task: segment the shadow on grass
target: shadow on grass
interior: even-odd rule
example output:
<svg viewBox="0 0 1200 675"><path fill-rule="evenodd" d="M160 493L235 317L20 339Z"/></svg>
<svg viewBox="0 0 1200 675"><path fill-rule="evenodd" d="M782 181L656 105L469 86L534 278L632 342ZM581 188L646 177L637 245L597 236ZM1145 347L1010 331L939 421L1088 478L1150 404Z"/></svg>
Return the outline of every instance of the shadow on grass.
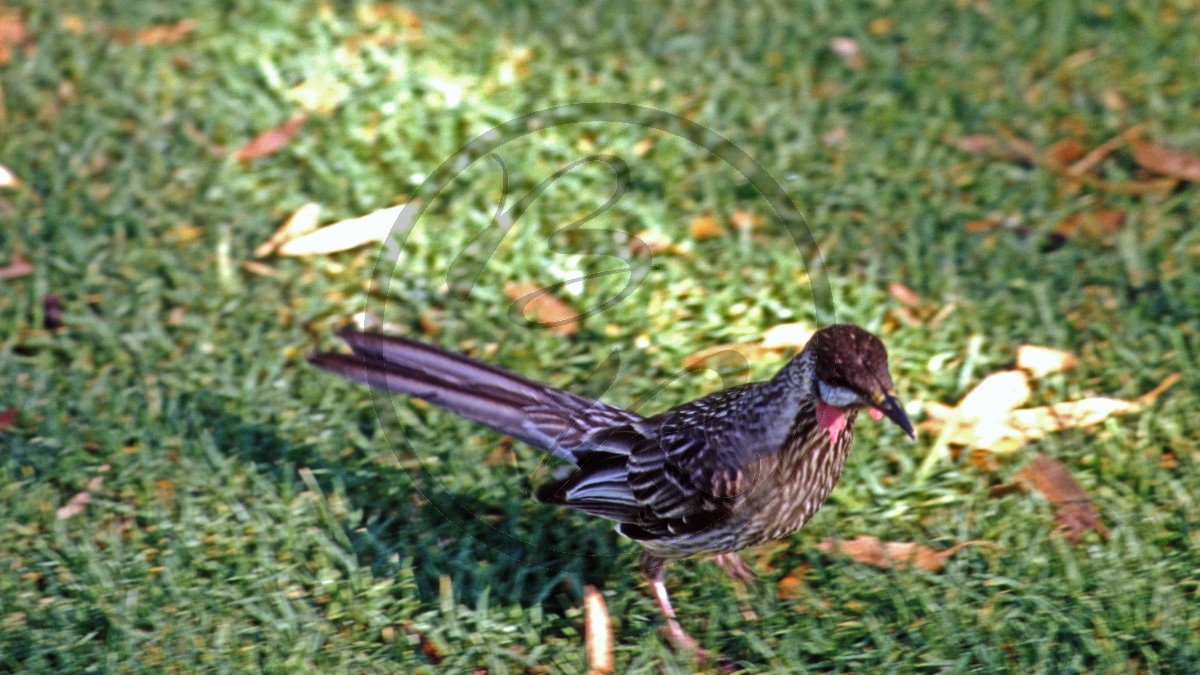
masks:
<svg viewBox="0 0 1200 675"><path fill-rule="evenodd" d="M380 463L374 454L356 453L334 459L320 453L314 445L290 442L268 425L248 422L219 397L203 394L179 401L179 420L191 433L208 432L219 452L251 462L284 481L303 484L294 467L310 468L326 495L341 491L350 504L340 523L358 561L378 576L396 576L403 565L411 564L421 601L437 599L442 576L450 577L456 602L472 606L485 591L491 604L543 605L555 613L581 604L583 583L603 588L607 580L628 575L637 563L607 522L533 502L529 484L498 494L495 486L447 493L435 475ZM364 431L368 437L376 433L372 423L366 421Z"/></svg>

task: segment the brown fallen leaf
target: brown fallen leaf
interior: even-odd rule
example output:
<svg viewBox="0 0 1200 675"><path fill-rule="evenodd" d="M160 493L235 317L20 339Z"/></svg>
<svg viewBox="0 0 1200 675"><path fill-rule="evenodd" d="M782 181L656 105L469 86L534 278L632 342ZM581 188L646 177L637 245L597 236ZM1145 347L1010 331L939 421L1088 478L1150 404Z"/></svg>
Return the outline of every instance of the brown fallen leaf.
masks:
<svg viewBox="0 0 1200 675"><path fill-rule="evenodd" d="M1133 157L1137 164L1148 171L1188 181L1200 181L1200 156L1151 142L1133 142L1131 146Z"/></svg>
<svg viewBox="0 0 1200 675"><path fill-rule="evenodd" d="M1047 347L1032 345L1020 345L1017 350L1016 362L1017 368L1026 372L1033 377L1038 378L1057 372L1063 372L1074 368L1077 364L1077 358L1071 353Z"/></svg>
<svg viewBox="0 0 1200 675"><path fill-rule="evenodd" d="M17 278L31 274L34 270L34 266L22 255L18 253L12 256L7 266L0 267L0 280L8 280Z"/></svg>
<svg viewBox="0 0 1200 675"><path fill-rule="evenodd" d="M807 564L801 564L779 580L777 587L777 596L779 600L794 600L803 597L804 580L811 571L811 566Z"/></svg>
<svg viewBox="0 0 1200 675"><path fill-rule="evenodd" d="M969 221L963 226L966 232L974 234L988 232L1002 227L1002 221L997 218L986 218Z"/></svg>
<svg viewBox="0 0 1200 675"><path fill-rule="evenodd" d="M1022 160L1036 165L1040 159L1040 154L1036 146L1030 141L1016 135L1008 129L1002 128L999 130L1000 135L1004 142L1004 156L1009 158Z"/></svg>
<svg viewBox="0 0 1200 675"><path fill-rule="evenodd" d="M711 215L705 214L696 217L691 220L689 224L689 231L692 238L698 241L719 237L724 233L724 229L718 221Z"/></svg>
<svg viewBox="0 0 1200 675"><path fill-rule="evenodd" d="M1073 478L1064 465L1042 453L1038 453L1032 462L1015 476L1015 482L1028 485L1043 496L1055 507L1060 528L1071 543L1077 542L1081 536L1089 530L1094 530L1104 539L1108 539L1108 530L1100 518L1087 493Z"/></svg>
<svg viewBox="0 0 1200 675"><path fill-rule="evenodd" d="M907 286L898 282L889 283L887 289L890 296L907 307L914 308L920 307L923 303L921 297L913 290Z"/></svg>
<svg viewBox="0 0 1200 675"><path fill-rule="evenodd" d="M1074 238L1082 234L1094 239L1101 239L1119 231L1126 219L1126 214L1123 210L1111 209L1102 209L1072 214L1061 221L1053 228L1052 235L1068 239Z"/></svg>
<svg viewBox="0 0 1200 675"><path fill-rule="evenodd" d="M0 66L8 64L11 60L13 51L27 42L30 38L24 19L23 13L20 9L0 8Z"/></svg>
<svg viewBox="0 0 1200 675"><path fill-rule="evenodd" d="M699 370L713 368L728 370L735 368L748 369L751 363L760 363L769 360L771 355L777 353L775 349L767 348L761 343L730 343L705 348L687 356L683 360L683 367L688 370Z"/></svg>
<svg viewBox="0 0 1200 675"><path fill-rule="evenodd" d="M1106 141L1084 155L1067 168L1066 175L1073 177L1078 177L1090 171L1111 153L1120 147L1140 136L1144 129L1143 125L1135 125Z"/></svg>
<svg viewBox="0 0 1200 675"><path fill-rule="evenodd" d="M997 150L1001 144L999 140L995 136L987 134L971 134L960 137L955 143L956 147L960 150L969 154L991 154Z"/></svg>
<svg viewBox="0 0 1200 675"><path fill-rule="evenodd" d="M299 114L280 125L264 132L255 137L235 152L234 158L239 161L244 162L270 155L285 147L306 122L308 117L304 114Z"/></svg>
<svg viewBox="0 0 1200 675"><path fill-rule="evenodd" d="M1045 164L1058 171L1065 173L1071 165L1086 154L1086 149L1082 142L1074 138L1065 138L1051 144L1045 151L1043 155Z"/></svg>
<svg viewBox="0 0 1200 675"><path fill-rule="evenodd" d="M194 19L185 19L173 24L155 25L135 31L119 30L114 32L115 39L123 43L135 42L144 46L151 46L163 44L172 44L180 41L197 30L199 23Z"/></svg>
<svg viewBox="0 0 1200 675"><path fill-rule="evenodd" d="M732 226L736 229L745 231L755 229L761 227L765 221L764 217L751 211L741 210L735 210L730 215L730 221Z"/></svg>
<svg viewBox="0 0 1200 675"><path fill-rule="evenodd" d="M256 248L254 252L254 257L261 258L275 252L278 247L286 242L313 231L318 227L321 205L311 202L303 205L290 215L284 223L272 233L270 237Z"/></svg>
<svg viewBox="0 0 1200 675"><path fill-rule="evenodd" d="M241 263L242 269L254 275L269 278L276 278L279 274L277 269L266 264L256 261L248 260Z"/></svg>
<svg viewBox="0 0 1200 675"><path fill-rule="evenodd" d="M92 500L91 494L85 490L77 493L68 500L68 502L56 510L56 518L59 520L65 520L83 513Z"/></svg>
<svg viewBox="0 0 1200 675"><path fill-rule="evenodd" d="M366 215L337 222L282 243L275 252L282 256L306 256L326 254L356 248L365 244L381 242L387 239L394 230L406 228L411 221L412 211L405 212L406 205L399 205L375 211Z"/></svg>
<svg viewBox="0 0 1200 675"><path fill-rule="evenodd" d="M520 313L563 335L573 335L579 331L579 315L571 306L553 295L545 288L529 282L514 282L505 286L504 291L507 297L517 303Z"/></svg>
<svg viewBox="0 0 1200 675"><path fill-rule="evenodd" d="M865 535L849 540L827 539L816 545L817 550L829 554L843 554L857 562L884 569L903 568L911 566L931 572L939 572L950 558L962 548L970 546L996 546L992 542L977 540L962 542L943 551L936 551L922 544L903 542L884 542L873 536Z"/></svg>
<svg viewBox="0 0 1200 675"><path fill-rule="evenodd" d="M585 585L584 590L585 620L585 646L590 673L610 673L614 671L612 626L603 596L593 585Z"/></svg>
<svg viewBox="0 0 1200 675"><path fill-rule="evenodd" d="M1157 386L1137 399L1138 403L1143 406L1148 406L1153 404L1157 399L1160 396L1182 379L1182 374L1177 372L1169 375Z"/></svg>

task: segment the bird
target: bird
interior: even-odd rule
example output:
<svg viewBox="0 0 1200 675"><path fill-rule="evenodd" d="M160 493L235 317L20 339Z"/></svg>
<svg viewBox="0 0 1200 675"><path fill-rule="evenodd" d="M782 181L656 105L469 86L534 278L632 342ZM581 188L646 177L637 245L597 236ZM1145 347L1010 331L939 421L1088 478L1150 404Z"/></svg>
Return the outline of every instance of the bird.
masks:
<svg viewBox="0 0 1200 675"><path fill-rule="evenodd" d="M649 417L524 377L494 365L417 340L348 328L337 331L351 352L320 352L307 356L312 366L376 388L422 399L571 463L573 470L536 488L535 499L614 521L618 532L642 546L640 566L666 624L661 629L672 648L702 651L680 624L663 580L668 563L707 553L733 578L754 578L738 551L796 533L822 507L841 475L851 446L856 418L863 409L876 421L886 417L915 441L916 433L896 395L885 346L877 336L854 324L842 323L822 327L771 379L723 389Z"/></svg>

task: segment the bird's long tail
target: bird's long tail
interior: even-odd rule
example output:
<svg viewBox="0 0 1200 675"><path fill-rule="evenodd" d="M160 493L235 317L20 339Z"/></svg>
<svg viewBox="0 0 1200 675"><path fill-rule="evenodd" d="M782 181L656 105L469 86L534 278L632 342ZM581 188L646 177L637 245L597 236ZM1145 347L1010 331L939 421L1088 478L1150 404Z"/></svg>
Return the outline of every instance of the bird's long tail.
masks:
<svg viewBox="0 0 1200 675"><path fill-rule="evenodd" d="M596 431L616 425L633 423L643 419L634 413L531 380L498 367L415 340L345 329L337 333L351 348L352 354L323 352L310 355L309 360L314 366L376 388L417 397L579 465L579 452L602 442L594 437Z"/></svg>

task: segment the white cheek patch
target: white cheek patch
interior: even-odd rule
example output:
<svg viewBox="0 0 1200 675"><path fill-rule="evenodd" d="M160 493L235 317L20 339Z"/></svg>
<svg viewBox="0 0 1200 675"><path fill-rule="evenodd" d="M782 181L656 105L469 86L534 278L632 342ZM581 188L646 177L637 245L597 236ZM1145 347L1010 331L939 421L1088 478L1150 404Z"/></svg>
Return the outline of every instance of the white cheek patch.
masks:
<svg viewBox="0 0 1200 675"><path fill-rule="evenodd" d="M834 386L819 381L818 384L820 399L828 405L840 408L844 408L862 405L859 395L847 388Z"/></svg>

